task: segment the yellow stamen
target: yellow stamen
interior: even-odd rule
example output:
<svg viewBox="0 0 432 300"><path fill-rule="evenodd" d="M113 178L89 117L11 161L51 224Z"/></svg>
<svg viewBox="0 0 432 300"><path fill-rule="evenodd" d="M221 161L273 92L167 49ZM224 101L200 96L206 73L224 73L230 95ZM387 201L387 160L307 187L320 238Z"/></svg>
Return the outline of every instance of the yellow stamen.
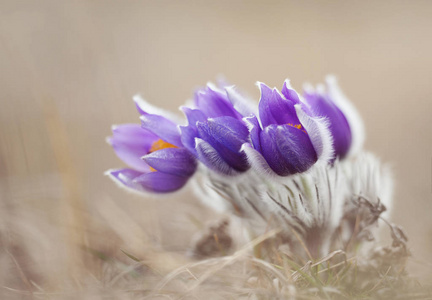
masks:
<svg viewBox="0 0 432 300"><path fill-rule="evenodd" d="M167 148L178 148L178 147L162 140L163 139L157 139L152 145L149 151L149 153L155 152L155 151Z"/></svg>
<svg viewBox="0 0 432 300"><path fill-rule="evenodd" d="M294 127L298 129L301 129L302 127L302 125L300 124L296 124L288 123L287 125Z"/></svg>
<svg viewBox="0 0 432 300"><path fill-rule="evenodd" d="M307 133L303 128L302 130L302 125L300 124L296 124L288 123L286 124L290 126L301 130L307 134Z"/></svg>
<svg viewBox="0 0 432 300"><path fill-rule="evenodd" d="M162 140L163 139L157 139L152 145L149 151L149 153L155 152L155 151L167 148L178 148L178 147ZM156 172L157 170L150 166L150 171L152 172Z"/></svg>

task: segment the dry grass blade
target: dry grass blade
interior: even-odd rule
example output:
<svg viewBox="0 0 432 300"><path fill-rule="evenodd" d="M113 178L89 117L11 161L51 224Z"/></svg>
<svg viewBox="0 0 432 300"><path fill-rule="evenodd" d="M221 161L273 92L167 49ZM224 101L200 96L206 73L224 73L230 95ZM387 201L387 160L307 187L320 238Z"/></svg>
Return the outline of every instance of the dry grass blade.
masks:
<svg viewBox="0 0 432 300"><path fill-rule="evenodd" d="M185 272L190 273L189 269L195 268L201 266L206 266L208 267L207 271L198 278L193 276L196 280L193 285L189 289L189 291L194 289L201 284L213 274L231 264L234 262L239 261L242 257L246 255L255 247L264 241L277 235L281 231L277 230L271 230L265 234L255 239L247 244L241 249L232 255L224 257L207 259L202 261L197 262L186 265L175 270L166 276L155 289L155 291L159 291L171 281L181 274ZM269 267L279 273L282 279L283 275L275 269L271 265L267 264L265 266ZM257 263L259 261L254 261Z"/></svg>

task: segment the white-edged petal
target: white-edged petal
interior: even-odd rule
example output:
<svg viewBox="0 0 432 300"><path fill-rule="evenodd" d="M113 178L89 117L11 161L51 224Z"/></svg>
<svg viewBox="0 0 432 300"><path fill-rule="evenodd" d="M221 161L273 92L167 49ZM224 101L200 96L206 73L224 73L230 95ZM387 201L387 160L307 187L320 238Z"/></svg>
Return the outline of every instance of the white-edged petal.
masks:
<svg viewBox="0 0 432 300"><path fill-rule="evenodd" d="M177 124L184 124L185 120L179 116L171 112L158 107L151 104L145 100L144 100L140 94L135 94L137 95L133 96L133 100L139 108L140 109L146 113L149 114L159 115Z"/></svg>
<svg viewBox="0 0 432 300"><path fill-rule="evenodd" d="M226 86L225 90L229 99L231 103L234 107L240 114L244 116L257 115L258 111L258 109L257 105L236 91L236 88L233 86Z"/></svg>
<svg viewBox="0 0 432 300"><path fill-rule="evenodd" d="M244 143L241 148L240 151L245 153L246 156L248 161L251 166L251 168L261 176L265 178L265 177L276 180L280 180L280 176L273 171L270 167L265 159L260 152L256 150L248 143Z"/></svg>
<svg viewBox="0 0 432 300"><path fill-rule="evenodd" d="M297 114L298 118L308 134L312 144L317 154L318 158L317 164L326 164L334 158L333 138L330 131L329 127L329 123L326 118L315 117L311 117L305 113L301 107L298 103L295 107Z"/></svg>
<svg viewBox="0 0 432 300"><path fill-rule="evenodd" d="M105 170L104 175L108 176L112 181L116 183L117 186L131 193L142 196L145 194L151 195L152 194L147 192L138 184L134 185L133 187L126 184L126 182L132 182L132 179L130 178L125 177L124 175L120 173L118 177L112 175L115 171L116 172L123 169L110 169L106 171Z"/></svg>
<svg viewBox="0 0 432 300"><path fill-rule="evenodd" d="M197 151L198 159L208 167L212 170L221 174L230 175L236 175L239 173L233 169L229 164L225 162L217 151L208 143L202 139L198 138L195 138L195 146Z"/></svg>

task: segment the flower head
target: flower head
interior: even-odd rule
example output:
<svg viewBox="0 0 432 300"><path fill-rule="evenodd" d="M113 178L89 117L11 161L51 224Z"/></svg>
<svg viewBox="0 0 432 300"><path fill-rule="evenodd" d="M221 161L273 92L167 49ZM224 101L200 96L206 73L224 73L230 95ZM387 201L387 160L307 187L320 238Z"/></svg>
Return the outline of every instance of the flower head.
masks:
<svg viewBox="0 0 432 300"><path fill-rule="evenodd" d="M276 88L272 89L260 82L259 87L261 91L261 98L259 104L259 118L253 116L246 119L249 125L251 144L244 144L243 149L251 162L257 169L262 169L268 173L275 173L280 176L286 176L304 172L316 163L322 161L327 162L332 156L332 138L328 129L328 125L325 119L314 116L306 105L300 101L298 94L291 88L287 80L280 93Z"/></svg>
<svg viewBox="0 0 432 300"><path fill-rule="evenodd" d="M221 90L209 84L207 87L196 92L194 102L196 108L181 107L188 120L188 125L180 127L182 135L181 139L186 148L208 167L216 172L224 174L235 174L246 171L250 167L244 153L240 151L242 144L248 141L249 133L245 123L242 121L243 115L235 108L233 103L242 101L232 88L226 87L225 90Z"/></svg>
<svg viewBox="0 0 432 300"><path fill-rule="evenodd" d="M319 117L325 117L329 123L329 127L333 140L333 145L335 153L335 158L343 159L350 154L356 153L362 146L364 138L364 133L363 122L355 109L349 101L345 97L340 90L334 77L328 76L326 80L326 86L320 85L315 89L309 85L305 85L305 90L303 95L305 103L313 115Z"/></svg>
<svg viewBox="0 0 432 300"><path fill-rule="evenodd" d="M181 142L180 134L175 123L162 115L150 113L148 109L153 110L148 104L139 98L135 98L138 110L141 114L142 126L135 124L125 124L117 126L113 126L113 136L108 138L108 142L112 145L118 157L132 168L128 168L108 171L108 174L117 182L126 187L139 191L146 191L158 193L172 192L181 188L195 172L197 164L195 159L188 150L184 148Z"/></svg>
<svg viewBox="0 0 432 300"><path fill-rule="evenodd" d="M251 236L261 234L273 227L279 231L280 241L288 244L291 252L303 258L317 258L328 254L331 250L361 242L372 229L381 214L391 202L391 179L386 168L380 169L378 161L372 157L357 155L364 138L363 124L355 109L343 95L333 78L328 78L326 87L307 88L302 98L286 80L281 90L259 83L261 96L257 109L251 108L247 101L231 87L225 85L221 88L210 85L196 92L193 107L182 107L188 122L186 126L177 126L181 122L168 113L152 106L136 96L135 100L142 124L126 124L113 127L113 136L107 139L117 154L130 168L107 171L112 178L123 186L134 190L161 193L176 191L185 185L195 172L198 160L214 172L206 172L196 180L196 192L212 206L228 212L245 222ZM240 181L219 174L236 175L244 173Z"/></svg>

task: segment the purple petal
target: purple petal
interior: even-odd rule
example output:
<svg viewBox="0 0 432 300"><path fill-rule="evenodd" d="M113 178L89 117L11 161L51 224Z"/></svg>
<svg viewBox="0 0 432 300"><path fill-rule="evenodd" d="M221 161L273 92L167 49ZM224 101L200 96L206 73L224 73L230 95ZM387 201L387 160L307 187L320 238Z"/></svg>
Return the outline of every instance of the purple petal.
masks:
<svg viewBox="0 0 432 300"><path fill-rule="evenodd" d="M210 144L200 138L196 138L196 147L198 158L205 165L212 170L225 175L233 175L238 174L221 156Z"/></svg>
<svg viewBox="0 0 432 300"><path fill-rule="evenodd" d="M244 118L245 121L248 127L253 148L259 151L261 151L260 137L261 128L259 124L259 122L256 116L250 116L252 117L248 117Z"/></svg>
<svg viewBox="0 0 432 300"><path fill-rule="evenodd" d="M195 158L190 154L188 150L180 148L166 148L154 152L143 157L146 163L158 171L165 173L179 176L188 177L192 176L195 171L197 166Z"/></svg>
<svg viewBox="0 0 432 300"><path fill-rule="evenodd" d="M179 127L181 132L181 141L184 147L188 150L194 155L196 156L195 142L195 138L199 137L198 136L198 131L196 127L189 125L187 126L181 126Z"/></svg>
<svg viewBox="0 0 432 300"><path fill-rule="evenodd" d="M305 93L304 95L305 99L310 106L315 116L325 117L329 119L330 124L329 128L333 137L335 154L341 158L344 158L348 152L351 144L351 134L349 125L346 118L333 102L329 99L327 95L315 93L313 94Z"/></svg>
<svg viewBox="0 0 432 300"><path fill-rule="evenodd" d="M178 129L176 124L161 116L157 115L146 114L148 115L142 115L140 118L142 122L142 127L152 132L159 137L164 141L174 145L180 147L182 146L179 129Z"/></svg>
<svg viewBox="0 0 432 300"><path fill-rule="evenodd" d="M192 153L196 156L195 143L195 138L198 137L198 131L196 126L197 122L205 122L207 119L203 112L197 109L191 109L187 107L181 107L181 111L182 110L186 116L188 121L188 126L179 126L181 133L181 140L184 147L185 147Z"/></svg>
<svg viewBox="0 0 432 300"><path fill-rule="evenodd" d="M296 104L300 103L300 100L297 92L293 89L292 88L289 82L289 80L285 80L283 87L281 91L281 92L287 100L290 100Z"/></svg>
<svg viewBox="0 0 432 300"><path fill-rule="evenodd" d="M318 117L311 117L308 113L303 110L303 105L298 104L296 107L297 114L301 123L308 134L308 135L318 157L317 163L323 163L326 165L331 162L334 157L333 140L331 133L329 129L329 122L326 118Z"/></svg>
<svg viewBox="0 0 432 300"><path fill-rule="evenodd" d="M294 108L295 102L290 100L284 99L280 93L275 89L271 90L265 84L260 84L261 92L261 97L259 105L259 115L263 128L271 124L276 124L280 125L287 124L293 124L295 125L300 124Z"/></svg>
<svg viewBox="0 0 432 300"><path fill-rule="evenodd" d="M217 151L224 161L228 163L230 166L239 171L246 171L249 167L245 155L240 152L241 145L247 141L248 131L246 127L242 122L230 117L221 117L219 118L211 119L206 123L198 123L198 132L200 137L207 142Z"/></svg>
<svg viewBox="0 0 432 300"><path fill-rule="evenodd" d="M317 154L309 137L307 133L300 129L287 125L279 126L277 128L276 140L278 140L277 145L280 152L285 158L286 163L292 166L292 173L298 173L303 172L309 169L317 160Z"/></svg>
<svg viewBox="0 0 432 300"><path fill-rule="evenodd" d="M317 155L307 134L300 129L287 125L278 126L272 125L267 127L262 131L260 136L261 140L262 153L271 168L280 176L285 176L303 172L310 168L317 161Z"/></svg>
<svg viewBox="0 0 432 300"><path fill-rule="evenodd" d="M244 122L242 121L231 117L223 116L225 117L212 118L208 119L208 123L210 128L220 134L215 137L221 138L221 142L225 142L226 139L241 140L246 141L249 134L249 132ZM224 132L225 133L229 136L225 136ZM237 146L236 149L237 151Z"/></svg>
<svg viewBox="0 0 432 300"><path fill-rule="evenodd" d="M138 191L143 191L143 187L142 186L138 184L133 182L134 179L142 175L144 173L135 170L129 169L119 169L117 170L110 170L106 172L107 175L122 187L129 188Z"/></svg>
<svg viewBox="0 0 432 300"><path fill-rule="evenodd" d="M217 91L209 87L208 86L205 90L201 90L195 93L195 104L208 118L212 118L224 116L228 116L239 119L242 117L234 108L228 99L227 95L219 91Z"/></svg>
<svg viewBox="0 0 432 300"><path fill-rule="evenodd" d="M257 109L255 103L254 103L238 92L234 86L228 86L224 88L226 92L229 100L232 104L233 106L241 115L246 116L253 115L257 114Z"/></svg>
<svg viewBox="0 0 432 300"><path fill-rule="evenodd" d="M193 109L186 107L181 107L182 112L183 111L187 118L188 122L189 125L196 126L196 123L199 122L205 122L207 119L206 115L200 110L198 109Z"/></svg>
<svg viewBox="0 0 432 300"><path fill-rule="evenodd" d="M141 96L142 95L135 95L133 98L134 101L137 109L140 115L148 115L148 114L161 116L175 123L181 123L182 120L176 115L168 111L153 105L144 100Z"/></svg>
<svg viewBox="0 0 432 300"><path fill-rule="evenodd" d="M287 123L296 125L300 123L296 114L294 106L295 102L288 100L282 98L281 94L275 89L273 91L272 103L271 101L270 108L271 112L276 121L278 125L289 124Z"/></svg>
<svg viewBox="0 0 432 300"><path fill-rule="evenodd" d="M259 116L261 123L262 126L265 127L271 124L275 124L277 123L271 112L270 106L271 102L272 95L272 91L268 86L263 83L259 82L258 85L261 94L259 104Z"/></svg>
<svg viewBox="0 0 432 300"><path fill-rule="evenodd" d="M189 178L190 177L184 177L158 172L141 173L134 170L128 169L119 169L121 170L108 171L107 173L114 181L118 183L122 186L136 191L142 192L146 191L156 193L164 193L176 191L185 185Z"/></svg>
<svg viewBox="0 0 432 300"><path fill-rule="evenodd" d="M286 164L282 155L278 150L276 143L274 131L276 130L277 125L270 125L263 130L260 135L261 151L262 154L272 170L276 173L281 176L286 176L291 174L290 170Z"/></svg>
<svg viewBox="0 0 432 300"><path fill-rule="evenodd" d="M242 145L241 151L244 152L248 160L248 161L252 168L260 174L263 174L264 176L273 178L277 176L277 174L272 170L260 151L258 151L252 147L253 146L248 143L246 143Z"/></svg>
<svg viewBox="0 0 432 300"><path fill-rule="evenodd" d="M138 124L124 124L113 127L113 136L107 139L112 146L118 157L131 167L139 171L149 171L149 166L145 162L141 160L142 156L148 153L154 141L155 141L159 138L151 132L144 129Z"/></svg>
<svg viewBox="0 0 432 300"><path fill-rule="evenodd" d="M136 108L139 114L142 115L148 114L147 109L148 111L148 105L149 103L143 99L140 95L135 95L133 98L133 99L135 103Z"/></svg>
<svg viewBox="0 0 432 300"><path fill-rule="evenodd" d="M328 94L330 98L341 111L347 119L350 128L351 138L351 143L348 155L351 155L359 152L363 146L365 138L365 130L363 121L358 111L340 89L336 79L334 76L329 76L326 78L327 88Z"/></svg>
<svg viewBox="0 0 432 300"><path fill-rule="evenodd" d="M185 185L189 178L190 177L185 177L159 172L152 172L146 173L138 177L133 180L134 184L140 184L144 190L156 193L163 193L172 192L177 190L181 188Z"/></svg>

